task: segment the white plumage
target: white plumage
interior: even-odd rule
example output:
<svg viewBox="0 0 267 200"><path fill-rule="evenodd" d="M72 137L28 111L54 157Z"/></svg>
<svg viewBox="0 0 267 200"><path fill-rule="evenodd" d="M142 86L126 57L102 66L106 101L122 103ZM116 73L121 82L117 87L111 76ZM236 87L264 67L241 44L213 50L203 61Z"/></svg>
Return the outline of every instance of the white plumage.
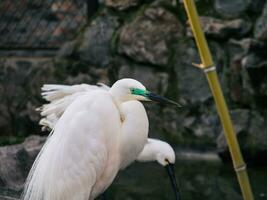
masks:
<svg viewBox="0 0 267 200"><path fill-rule="evenodd" d="M100 90L107 91L111 88L103 84L99 84L99 86L84 84L69 86L65 85L45 84L42 88L42 95L44 99L50 102L49 104L45 104L45 105L38 109L39 110L41 111L41 116L45 117L44 118L40 120L40 125L42 125L44 129L47 128L53 129L56 123L68 106L78 97L87 93L87 94L95 90Z"/></svg>
<svg viewBox="0 0 267 200"><path fill-rule="evenodd" d="M40 108L43 118L39 123L44 126L52 129L51 133L35 162L28 177L22 199L27 200L92 200L107 189L114 179L119 170L124 168L138 158L139 161L149 161L156 160L164 166L175 162L175 154L171 147L166 143L152 139L147 140L148 132L148 121L144 106L137 100L149 100L148 93L141 95L142 91L147 92L144 86L140 83L132 79L123 79L118 81L110 88L102 84L101 86L95 86L84 84L71 86L57 85L44 85L42 95L49 103Z"/></svg>

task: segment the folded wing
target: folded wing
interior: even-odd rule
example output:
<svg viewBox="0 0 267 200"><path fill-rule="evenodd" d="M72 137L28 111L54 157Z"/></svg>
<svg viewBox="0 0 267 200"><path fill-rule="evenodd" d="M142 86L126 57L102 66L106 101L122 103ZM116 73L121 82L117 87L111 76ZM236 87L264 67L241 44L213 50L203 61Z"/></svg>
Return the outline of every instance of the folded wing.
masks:
<svg viewBox="0 0 267 200"><path fill-rule="evenodd" d="M47 84L43 85L42 90L42 97L50 103L46 104L45 104L41 107L37 109L40 113L42 117L42 118L39 123L42 127L43 130L48 129L48 130L52 130L55 126L55 125L66 109L71 103L79 97L85 94L87 94L93 91L98 90L102 90L106 91L110 89L107 85L100 83L97 85L82 84L69 86L67 85Z"/></svg>
<svg viewBox="0 0 267 200"><path fill-rule="evenodd" d="M117 109L108 93L103 91L96 91L79 98L69 105L56 124L53 131L38 156L33 166L26 182L25 190L22 199L27 200L88 200L94 190L94 186L105 177L106 185L100 184L95 193L104 189L110 184L117 173L119 162L119 158L118 154L119 148L120 126L120 117Z"/></svg>

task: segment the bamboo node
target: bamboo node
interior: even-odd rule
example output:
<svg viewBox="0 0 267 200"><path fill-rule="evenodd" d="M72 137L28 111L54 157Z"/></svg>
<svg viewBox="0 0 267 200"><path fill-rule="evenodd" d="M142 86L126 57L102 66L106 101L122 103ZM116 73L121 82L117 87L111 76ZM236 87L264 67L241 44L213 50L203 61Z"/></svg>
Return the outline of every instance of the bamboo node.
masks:
<svg viewBox="0 0 267 200"><path fill-rule="evenodd" d="M243 164L243 165L235 167L235 171L238 172L246 170L246 166L247 168L246 164Z"/></svg>
<svg viewBox="0 0 267 200"><path fill-rule="evenodd" d="M203 69L204 72L207 73L214 71L216 71L216 66L214 66L216 65L204 68Z"/></svg>

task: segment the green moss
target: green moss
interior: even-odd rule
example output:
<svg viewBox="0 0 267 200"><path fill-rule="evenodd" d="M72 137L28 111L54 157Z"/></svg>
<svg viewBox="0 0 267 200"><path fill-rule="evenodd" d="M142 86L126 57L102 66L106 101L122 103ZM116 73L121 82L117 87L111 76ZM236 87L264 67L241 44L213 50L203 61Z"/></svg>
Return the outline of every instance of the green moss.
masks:
<svg viewBox="0 0 267 200"><path fill-rule="evenodd" d="M24 141L25 137L19 137L9 136L11 137L6 136L5 137L1 137L0 140L0 146L4 146L16 144L22 143Z"/></svg>
<svg viewBox="0 0 267 200"><path fill-rule="evenodd" d="M212 16L210 15L216 16L217 14L214 9L214 0L199 0L201 1L196 1L196 6L198 10L199 15Z"/></svg>
<svg viewBox="0 0 267 200"><path fill-rule="evenodd" d="M114 32L111 39L110 46L111 55L113 55L113 56L117 54L118 50L119 37L120 33L120 28L119 28L115 31Z"/></svg>

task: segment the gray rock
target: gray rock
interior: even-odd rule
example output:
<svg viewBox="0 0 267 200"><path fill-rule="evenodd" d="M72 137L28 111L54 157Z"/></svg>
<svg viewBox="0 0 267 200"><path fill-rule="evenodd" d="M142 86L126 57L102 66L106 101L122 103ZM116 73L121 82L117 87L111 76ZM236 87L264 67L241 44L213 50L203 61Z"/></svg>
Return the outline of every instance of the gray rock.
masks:
<svg viewBox="0 0 267 200"><path fill-rule="evenodd" d="M21 144L14 145L8 146L0 147L0 157L1 161L0 168L0 173L1 187L7 189L11 189L17 191L22 190L25 180L33 162L35 158L39 152L46 139L45 137L35 136L30 136Z"/></svg>
<svg viewBox="0 0 267 200"><path fill-rule="evenodd" d="M94 65L92 66L106 67L110 64L111 60L110 54L111 48L111 41L115 30L119 25L118 18L113 16L105 10L97 16L85 30L84 34L78 38L80 45L77 53L82 61L84 61L89 64Z"/></svg>
<svg viewBox="0 0 267 200"><path fill-rule="evenodd" d="M183 147L196 149L201 150L209 150L216 147L216 139L218 135L218 129L219 123L217 115L213 108L207 107L200 108L196 107L192 108L189 106L185 106L181 108L176 108L169 106L162 106L160 107L156 104L150 104L145 106L147 111L150 123L150 129L149 131L150 137L153 137L165 140L169 142L177 147L183 148Z"/></svg>
<svg viewBox="0 0 267 200"><path fill-rule="evenodd" d="M264 3L265 5L266 0L253 0L252 2L251 0L249 7L249 11L250 11L257 15L260 13L261 13L261 12L264 7Z"/></svg>
<svg viewBox="0 0 267 200"><path fill-rule="evenodd" d="M177 129L176 132L170 132L173 137L179 137L176 142L181 145L182 144L188 146L190 146L195 149L204 150L213 149L216 145L216 139L218 135L218 131L219 121L217 114L213 111L206 111L211 108L207 108L203 110L202 109L198 110L191 111L180 111L173 119L173 121L168 120L164 116L164 124L169 124L174 121L176 124ZM180 109L185 109L184 107ZM167 126L164 127L167 128Z"/></svg>
<svg viewBox="0 0 267 200"><path fill-rule="evenodd" d="M262 40L266 40L267 38L267 1L264 6L264 8L262 12L262 15L257 19L254 29L254 36L258 39Z"/></svg>
<svg viewBox="0 0 267 200"><path fill-rule="evenodd" d="M123 10L125 10L129 8L134 7L140 4L140 0L106 0L105 3L106 6L109 7L122 11Z"/></svg>
<svg viewBox="0 0 267 200"><path fill-rule="evenodd" d="M249 159L257 158L257 156L263 153L265 154L267 151L267 135L266 137L267 126L266 121L262 115L257 112L243 109L231 110L231 114L234 126L240 146L241 150L244 152L244 156ZM219 153L223 156L228 153L228 149L226 141L222 130L221 133L217 140L217 148Z"/></svg>
<svg viewBox="0 0 267 200"><path fill-rule="evenodd" d="M246 69L252 85L254 89L258 94L258 95L265 96L267 95L267 74L266 76L267 70L267 62L264 54L254 53L250 53L242 59L242 64L245 69Z"/></svg>
<svg viewBox="0 0 267 200"><path fill-rule="evenodd" d="M5 194L1 194L0 195L0 199L3 200L19 200L19 198L20 200L19 195L16 194L16 192L8 190L8 192L2 192ZM6 194L4 193L8 193Z"/></svg>
<svg viewBox="0 0 267 200"><path fill-rule="evenodd" d="M248 74L247 70L243 67L242 62L243 59L248 51L252 51L250 50L255 47L253 47L253 43L254 42L249 39L243 39L245 40L238 41L234 40L230 40L228 44L229 60L229 72L228 81L227 85L229 89L229 94L233 102L238 103L241 105L250 106L254 105L253 104L253 100L255 93L251 84L251 81Z"/></svg>
<svg viewBox="0 0 267 200"><path fill-rule="evenodd" d="M224 17L228 18L229 17L235 17L239 16L246 10L250 3L250 0L215 0L215 10Z"/></svg>
<svg viewBox="0 0 267 200"><path fill-rule="evenodd" d="M98 82L103 83L109 85L108 71L107 69L103 69L99 68L90 67L88 74L86 73L80 73L75 76L70 76L65 79L65 82L70 85L78 84L83 83L96 83Z"/></svg>
<svg viewBox="0 0 267 200"><path fill-rule="evenodd" d="M39 113L35 110L45 102L41 98L41 86L46 83L61 84L74 84L87 83L91 84L99 82L99 81L104 83L109 84L109 69L105 68L100 68L90 65L82 63L78 60L71 60L63 58L58 59L55 63L52 58L14 58L1 61L0 76L0 136L26 136L31 133L40 132L40 128L37 123L40 118Z"/></svg>
<svg viewBox="0 0 267 200"><path fill-rule="evenodd" d="M240 49L241 47L244 52L241 52L247 54L255 52L264 52L267 47L265 43L261 41L257 40L253 38L245 38L240 40L230 39L229 41L229 45L232 45L239 46Z"/></svg>
<svg viewBox="0 0 267 200"><path fill-rule="evenodd" d="M1 115L0 120L0 135L3 136L7 135L11 136L28 134L35 131L37 132L39 128L36 122L37 122L39 118L38 114L35 110L36 107L40 106L40 89L43 84L49 82L54 82L54 77L53 75L54 71L52 67L52 60L49 58L43 59L37 60L39 59L13 58L15 59L9 59L3 62L1 66L0 73L1 74L0 79L0 97L0 111Z"/></svg>
<svg viewBox="0 0 267 200"><path fill-rule="evenodd" d="M167 10L159 6L157 2L150 6L141 13L130 23L125 25L122 29L120 33L118 46L118 50L120 54L126 55L132 59L136 61L146 63L150 63L155 65L166 66L171 56L171 49L172 45L176 44L178 39L182 36L183 29L180 23L177 19L174 14Z"/></svg>
<svg viewBox="0 0 267 200"><path fill-rule="evenodd" d="M132 78L137 80L144 84L148 90L156 92L162 95L166 93L168 87L169 77L167 73L163 72L156 71L155 69L142 65L133 65L123 64L120 68L118 76L119 79L124 78Z"/></svg>
<svg viewBox="0 0 267 200"><path fill-rule="evenodd" d="M200 19L203 30L207 35L212 37L222 39L226 39L230 37L241 37L247 34L251 29L251 23L242 19L226 20L214 19L216 18L211 17L207 17L201 16ZM189 30L187 35L192 36L192 34L191 30Z"/></svg>
<svg viewBox="0 0 267 200"><path fill-rule="evenodd" d="M214 139L216 138L217 134L216 129L218 125L218 118L216 113L214 112L212 113L204 113L193 123L187 128L189 128L194 131L194 135L200 138L201 137L206 136L214 141L215 141Z"/></svg>
<svg viewBox="0 0 267 200"><path fill-rule="evenodd" d="M57 56L60 58L64 58L71 57L74 53L75 49L76 41L69 41L71 42L66 42L60 49L57 53Z"/></svg>
<svg viewBox="0 0 267 200"><path fill-rule="evenodd" d="M198 68L192 66L192 63L200 63L197 49L193 42L194 41L190 41L185 43L180 44L179 49L175 56L176 60L175 64L175 68L177 76L178 86L179 95L183 98L190 104L198 103L202 102L202 103L212 97L207 80L206 81L205 74Z"/></svg>
<svg viewBox="0 0 267 200"><path fill-rule="evenodd" d="M253 71L253 68L259 68L261 65L262 60L263 62L262 57L259 56L259 55L251 53L252 54L249 54L243 58L242 63L243 67L247 69L252 69Z"/></svg>

